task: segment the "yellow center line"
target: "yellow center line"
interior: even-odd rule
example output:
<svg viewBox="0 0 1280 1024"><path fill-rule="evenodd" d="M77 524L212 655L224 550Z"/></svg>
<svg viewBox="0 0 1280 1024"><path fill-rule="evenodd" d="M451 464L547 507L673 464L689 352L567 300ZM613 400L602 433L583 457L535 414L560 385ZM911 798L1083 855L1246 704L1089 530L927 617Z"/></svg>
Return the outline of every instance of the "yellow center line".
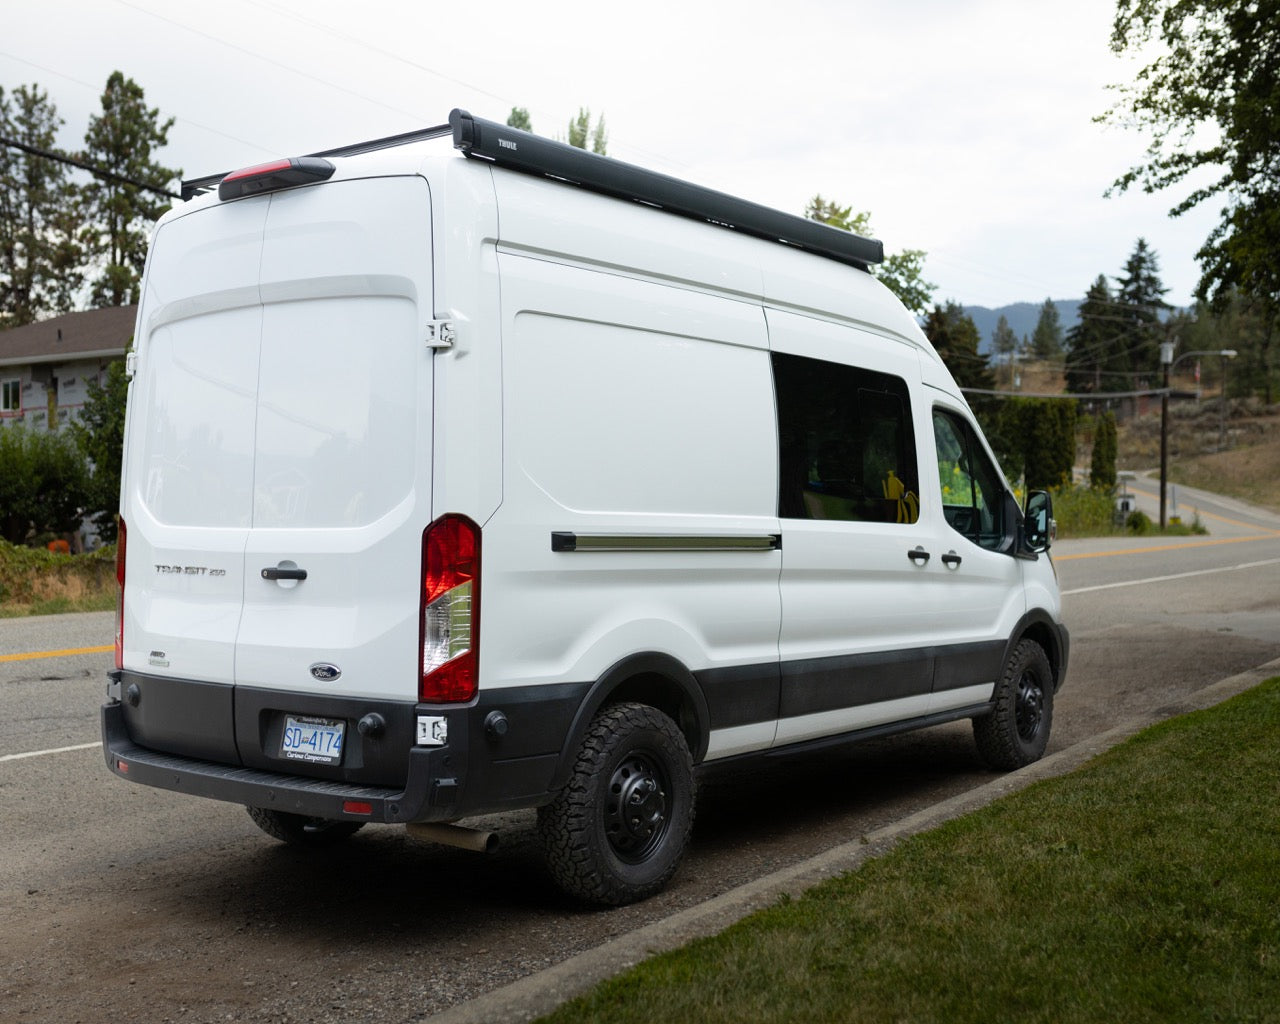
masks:
<svg viewBox="0 0 1280 1024"><path fill-rule="evenodd" d="M0 655L0 662L9 662L88 654L93 654L109 652L114 650L114 645L108 645L66 649L38 652L29 652Z"/></svg>
<svg viewBox="0 0 1280 1024"><path fill-rule="evenodd" d="M1061 555L1053 555L1054 562L1070 560L1161 552L1200 547L1274 539L1280 532L1250 536L1201 540L1139 548Z"/></svg>

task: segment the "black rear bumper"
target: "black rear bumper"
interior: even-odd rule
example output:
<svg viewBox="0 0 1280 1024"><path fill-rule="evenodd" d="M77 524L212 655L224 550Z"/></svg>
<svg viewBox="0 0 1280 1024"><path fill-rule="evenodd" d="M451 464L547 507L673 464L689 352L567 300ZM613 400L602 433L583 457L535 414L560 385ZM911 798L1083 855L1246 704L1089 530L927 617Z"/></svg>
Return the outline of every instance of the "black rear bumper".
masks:
<svg viewBox="0 0 1280 1024"><path fill-rule="evenodd" d="M104 756L109 770L129 781L173 791L307 816L338 820L389 822L452 820L460 816L457 805L460 787L449 748L415 748L410 751L406 784L402 787L374 786L303 777L158 752L137 745L129 738L123 704L116 700L103 704L101 714Z"/></svg>

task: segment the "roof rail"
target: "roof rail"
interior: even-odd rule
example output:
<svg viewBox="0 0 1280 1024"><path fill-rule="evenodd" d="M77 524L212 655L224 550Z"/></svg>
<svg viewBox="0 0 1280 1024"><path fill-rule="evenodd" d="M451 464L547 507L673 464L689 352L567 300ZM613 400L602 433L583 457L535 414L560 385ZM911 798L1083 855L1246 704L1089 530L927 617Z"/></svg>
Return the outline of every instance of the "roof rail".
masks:
<svg viewBox="0 0 1280 1024"><path fill-rule="evenodd" d="M308 157L320 158L353 156L449 135L451 131L450 125L446 124L413 131L304 155ZM232 171L225 171L220 173L184 180L181 187L181 196L184 202L212 190Z"/></svg>
<svg viewBox="0 0 1280 1024"><path fill-rule="evenodd" d="M471 115L457 108L449 116L454 145L468 157L485 159L506 168L560 180L608 195L631 200L764 239L783 243L863 270L884 261L883 242L796 215L789 214L701 186Z"/></svg>

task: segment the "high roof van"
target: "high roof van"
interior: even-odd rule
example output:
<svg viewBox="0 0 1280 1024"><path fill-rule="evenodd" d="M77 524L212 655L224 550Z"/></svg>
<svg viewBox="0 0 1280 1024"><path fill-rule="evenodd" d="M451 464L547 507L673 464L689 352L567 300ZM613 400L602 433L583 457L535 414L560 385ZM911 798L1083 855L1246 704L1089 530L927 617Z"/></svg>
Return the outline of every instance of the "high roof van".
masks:
<svg viewBox="0 0 1280 1024"><path fill-rule="evenodd" d="M484 848L490 839L455 823L488 812L535 807L551 876L580 900L611 905L651 896L672 878L691 835L698 765L807 749L970 718L980 755L996 769L1015 769L1043 755L1069 654L1050 546L1049 497L1034 492L1020 508L954 380L906 310L868 270L883 257L880 243L455 111L442 127L184 183L185 202L161 218L151 242L132 352L120 513L116 663L101 716L107 765L131 782L242 804L269 835L302 845L332 844L368 823L402 823L424 837Z"/></svg>

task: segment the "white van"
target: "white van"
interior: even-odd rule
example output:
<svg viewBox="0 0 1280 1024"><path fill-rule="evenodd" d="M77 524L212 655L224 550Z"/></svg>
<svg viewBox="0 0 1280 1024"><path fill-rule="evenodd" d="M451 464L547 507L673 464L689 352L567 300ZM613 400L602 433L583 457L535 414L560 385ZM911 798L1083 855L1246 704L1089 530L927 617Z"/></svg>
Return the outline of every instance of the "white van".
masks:
<svg viewBox="0 0 1280 1024"><path fill-rule="evenodd" d="M1049 547L1052 511L1039 492L1020 510L954 381L908 312L866 269L883 257L880 243L457 112L440 128L185 183L186 202L159 221L148 257L131 370L121 506L117 653L102 720L109 768L133 782L244 804L268 834L303 845L335 842L369 822L404 823L427 837L484 847L488 840L451 823L481 813L535 806L551 872L567 891L589 902L622 903L656 893L678 868L693 823L696 765L713 760L788 752L971 717L980 753L992 766L1010 770L1042 756L1069 653Z"/></svg>

